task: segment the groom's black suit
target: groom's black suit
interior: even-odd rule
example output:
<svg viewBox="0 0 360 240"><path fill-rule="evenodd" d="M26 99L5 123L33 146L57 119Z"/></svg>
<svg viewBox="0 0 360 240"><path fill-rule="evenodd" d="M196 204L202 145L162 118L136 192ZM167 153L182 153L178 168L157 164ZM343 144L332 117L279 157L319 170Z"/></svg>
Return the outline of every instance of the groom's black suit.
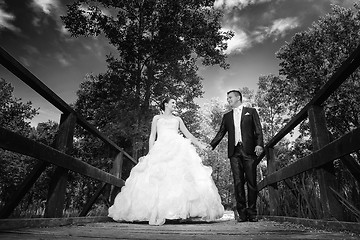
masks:
<svg viewBox="0 0 360 240"><path fill-rule="evenodd" d="M255 217L257 213L256 208L257 189L256 176L256 166L255 162L256 158L255 149L256 146L263 146L263 134L258 114L255 108L243 107L240 126L241 128L242 143L235 145L235 136L234 115L233 110L225 114L224 114L220 128L217 134L210 144L214 150L227 132L228 134L228 156L230 160L234 181L236 203L239 216L242 220L249 218L250 220ZM248 204L246 207L246 200L244 187L245 181L247 181L248 193Z"/></svg>

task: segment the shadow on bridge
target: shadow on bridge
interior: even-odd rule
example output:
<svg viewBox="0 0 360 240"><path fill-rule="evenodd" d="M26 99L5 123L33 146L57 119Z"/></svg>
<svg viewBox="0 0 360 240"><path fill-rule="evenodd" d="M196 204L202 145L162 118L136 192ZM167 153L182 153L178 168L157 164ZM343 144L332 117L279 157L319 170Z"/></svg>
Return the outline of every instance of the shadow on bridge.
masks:
<svg viewBox="0 0 360 240"><path fill-rule="evenodd" d="M326 127L326 122L323 104L329 97L360 65L360 47L358 47L338 69L329 80L306 106L283 128L273 137L265 147L264 153L258 159L259 163L266 155L268 174L258 185L260 191L267 187L269 191L270 213L266 218L271 220L286 221L291 221L307 225L313 225L320 227L340 226L341 229L347 229L353 231L360 231L360 223L343 223L344 198L339 194L333 168L333 160L340 159L356 179L360 182L360 166L350 154L360 149L360 127L333 141ZM68 170L90 177L101 182L100 187L84 207L79 217L85 217L96 200L103 192L107 184L112 186L112 200L124 183L122 177L124 160L136 165L135 160L121 148L101 133L67 104L13 57L0 47L0 63L62 112L59 129L52 148L19 135L4 128L0 128L0 147L6 150L18 153L38 159L38 163L19 186L10 199L0 211L1 224L10 228L16 228L15 219L7 219L22 199L49 164L55 164L57 168L51 182L44 216L47 220L49 226L69 224L73 223L82 224L89 222L97 222L85 226L91 226L86 231L94 232L102 228L108 228L119 236L120 232L135 228L128 225L115 225L111 222L104 226L100 222L109 220L105 217L89 218L79 220L61 219L63 211ZM284 181L288 187L293 188L292 184L288 179L306 171L315 170L318 174L320 190L321 210L325 219L332 219L336 221L300 219L277 216L279 203L277 185L280 181ZM74 130L77 123L90 133L100 139L112 149L116 156L113 163L113 168L109 174L69 155L69 151L72 147ZM281 169L275 169L275 161L274 146L306 118L309 118L312 141L315 151L309 155ZM260 227L269 223L262 221L244 229L228 220L226 225L222 223L216 226L227 226L214 235L218 239L225 230L229 236L235 231L243 232L250 231L252 227L268 231ZM213 233L212 224L206 226L200 235L208 237ZM186 233L176 230L169 230L168 224L155 230L160 232L164 229L185 235L194 230L184 230ZM39 224L28 224L28 226L40 226L44 219L32 219L27 221ZM140 225L147 231L155 231L151 227ZM23 227L21 220L17 220L17 227ZM74 227L69 227L66 231L70 232ZM132 230L129 230L128 234L132 234ZM228 229L229 225L234 229ZM35 230L43 233L45 231Z"/></svg>

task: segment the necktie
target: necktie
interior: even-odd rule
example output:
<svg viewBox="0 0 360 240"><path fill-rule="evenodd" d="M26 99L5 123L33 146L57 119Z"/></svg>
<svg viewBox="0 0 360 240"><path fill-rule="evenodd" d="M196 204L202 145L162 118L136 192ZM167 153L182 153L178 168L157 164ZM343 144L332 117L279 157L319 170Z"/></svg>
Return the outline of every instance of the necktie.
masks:
<svg viewBox="0 0 360 240"><path fill-rule="evenodd" d="M235 134L235 147L240 141L241 143L241 128L240 124L241 120L241 112L242 112L240 107L234 109L234 118Z"/></svg>

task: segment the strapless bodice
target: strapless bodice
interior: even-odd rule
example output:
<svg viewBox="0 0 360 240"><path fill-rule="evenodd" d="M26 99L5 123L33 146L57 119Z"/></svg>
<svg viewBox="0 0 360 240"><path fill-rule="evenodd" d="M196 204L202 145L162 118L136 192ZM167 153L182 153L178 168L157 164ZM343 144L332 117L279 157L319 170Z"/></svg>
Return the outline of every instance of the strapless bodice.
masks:
<svg viewBox="0 0 360 240"><path fill-rule="evenodd" d="M179 126L179 120L175 118L159 118L157 122L157 133L160 138L163 136L168 135L178 134Z"/></svg>

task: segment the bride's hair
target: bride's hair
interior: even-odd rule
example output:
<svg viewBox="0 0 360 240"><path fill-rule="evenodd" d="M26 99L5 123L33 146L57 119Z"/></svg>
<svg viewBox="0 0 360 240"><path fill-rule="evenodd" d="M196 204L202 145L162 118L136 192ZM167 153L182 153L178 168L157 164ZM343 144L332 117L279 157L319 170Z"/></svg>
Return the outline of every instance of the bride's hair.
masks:
<svg viewBox="0 0 360 240"><path fill-rule="evenodd" d="M169 103L169 101L173 98L169 97L165 97L167 98L164 98L160 105L160 109L163 111L165 111L165 104L168 103Z"/></svg>

